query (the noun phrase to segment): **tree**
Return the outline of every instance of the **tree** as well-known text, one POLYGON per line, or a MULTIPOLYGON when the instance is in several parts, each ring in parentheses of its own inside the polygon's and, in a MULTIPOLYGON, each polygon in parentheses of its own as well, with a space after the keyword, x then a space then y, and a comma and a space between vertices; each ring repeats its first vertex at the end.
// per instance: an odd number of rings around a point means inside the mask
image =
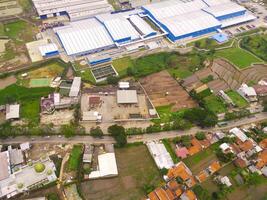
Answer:
POLYGON ((75 134, 75 127, 71 124, 67 125, 62 125, 60 128, 60 132, 63 133, 66 138, 69 138, 74 136, 75 134))
POLYGON ((103 135, 103 132, 99 126, 98 126, 95 128, 92 127, 90 130, 90 135, 94 137, 99 137, 100 139, 103 135))
POLYGON ((116 124, 114 125, 113 125, 109 127, 108 126, 108 131, 111 135, 112 136, 113 136, 117 143, 118 148, 119 147, 122 147, 126 145, 127 143, 127 137, 124 127, 120 126, 116 124))
POLYGON ((221 152, 223 151, 220 149, 218 151, 217 149, 216 155, 221 162, 226 163, 227 163, 233 160, 234 156, 234 154, 232 152, 228 153, 221 152))
POLYGON ((107 79, 107 83, 110 84, 115 85, 119 82, 119 78, 116 76, 108 76, 107 79))
POLYGON ((185 136, 181 136, 181 143, 186 147, 190 147, 191 145, 191 139, 189 135, 183 135, 185 136))
POLYGON ((261 175, 259 175, 259 174, 255 172, 250 174, 249 175, 247 179, 246 184, 250 186, 253 185, 259 185, 261 182, 261 175))
POLYGON ((206 136, 204 132, 197 132, 195 136, 198 140, 202 140, 206 139, 206 136))

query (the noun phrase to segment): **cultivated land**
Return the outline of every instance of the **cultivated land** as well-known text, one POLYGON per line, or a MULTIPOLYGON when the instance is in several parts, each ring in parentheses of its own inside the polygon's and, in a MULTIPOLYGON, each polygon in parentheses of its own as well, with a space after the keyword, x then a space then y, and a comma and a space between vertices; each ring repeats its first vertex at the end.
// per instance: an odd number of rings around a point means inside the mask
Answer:
POLYGON ((135 200, 144 198, 145 194, 145 187, 155 187, 160 185, 163 181, 160 176, 159 172, 145 145, 137 145, 139 146, 134 146, 116 149, 115 150, 118 169, 119 174, 118 177, 105 179, 101 180, 95 180, 84 182, 82 184, 82 193, 86 200, 135 200))
POLYGON ((145 77, 141 79, 140 80, 141 83, 151 100, 155 107, 162 106, 172 105, 172 111, 176 111, 181 109, 184 108, 191 108, 196 106, 196 102, 192 100, 192 99, 189 95, 177 82, 177 81, 172 78, 167 71, 163 71, 145 77))
POLYGON ((248 102, 239 94, 235 91, 231 90, 225 93, 232 99, 232 100, 236 106, 240 108, 244 108, 244 107, 248 106, 248 102))

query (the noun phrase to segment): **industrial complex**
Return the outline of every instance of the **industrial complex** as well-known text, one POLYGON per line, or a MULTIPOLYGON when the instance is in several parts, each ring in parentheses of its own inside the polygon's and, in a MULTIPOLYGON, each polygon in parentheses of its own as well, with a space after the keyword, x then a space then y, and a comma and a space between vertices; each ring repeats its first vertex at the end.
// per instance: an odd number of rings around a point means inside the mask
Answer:
POLYGON ((56 1, 50 2, 34 0, 34 4, 41 19, 61 15, 65 15, 69 17, 70 22, 65 24, 64 26, 56 27, 53 30, 67 55, 73 57, 96 53, 115 48, 124 48, 125 46, 134 45, 138 48, 143 44, 137 44, 148 40, 152 40, 159 37, 166 36, 171 43, 179 42, 177 43, 185 42, 192 39, 209 34, 219 32, 224 28, 253 20, 256 18, 243 7, 235 3, 228 0, 219 1, 211 0, 194 0, 190 1, 172 0, 165 1, 148 4, 136 9, 132 9, 112 12, 111 9, 105 1, 96 1, 92 2, 84 1, 64 1, 64 3, 59 3, 62 1, 56 1), (104 8, 100 10, 96 9, 96 5, 103 5, 104 8))

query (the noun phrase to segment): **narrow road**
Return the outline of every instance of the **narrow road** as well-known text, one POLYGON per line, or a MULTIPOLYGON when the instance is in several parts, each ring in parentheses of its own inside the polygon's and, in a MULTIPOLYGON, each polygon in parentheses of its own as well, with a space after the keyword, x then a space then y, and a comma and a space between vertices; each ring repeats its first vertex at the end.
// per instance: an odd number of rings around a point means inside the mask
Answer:
MULTIPOLYGON (((194 127, 189 130, 183 131, 170 131, 155 133, 139 135, 129 136, 128 139, 128 143, 140 142, 144 142, 152 140, 157 140, 165 138, 173 138, 178 136, 187 135, 191 135, 196 133, 200 131, 208 132, 212 132, 220 130, 228 130, 232 128, 248 124, 255 123, 262 121, 267 120, 267 112, 257 114, 252 117, 249 117, 229 122, 227 126, 214 128, 209 128, 203 129, 199 127, 194 127)), ((0 140, 0 144, 16 144, 26 142, 37 143, 41 144, 42 143, 73 143, 71 144, 78 143, 93 143, 97 144, 102 143, 115 143, 113 137, 109 136, 105 136, 101 138, 94 138, 90 136, 86 135, 84 136, 77 136, 69 138, 54 136, 47 137, 33 136, 32 138, 24 136, 20 136, 12 138, 2 139, 0 140)))

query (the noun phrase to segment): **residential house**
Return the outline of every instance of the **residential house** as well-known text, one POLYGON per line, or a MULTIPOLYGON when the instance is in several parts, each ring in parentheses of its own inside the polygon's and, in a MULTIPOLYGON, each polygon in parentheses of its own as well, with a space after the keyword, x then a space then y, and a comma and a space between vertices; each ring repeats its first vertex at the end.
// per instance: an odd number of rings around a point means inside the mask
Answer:
POLYGON ((188 190, 186 191, 181 195, 180 199, 183 200, 197 200, 197 198, 195 194, 192 190, 188 190))
POLYGON ((244 97, 247 101, 252 102, 258 101, 257 100, 257 95, 255 89, 252 87, 250 87, 246 84, 242 84, 238 90, 237 91, 240 95, 244 97))
POLYGON ((240 140, 243 142, 245 142, 248 138, 242 130, 236 127, 232 129, 229 131, 229 133, 234 135, 240 140))

